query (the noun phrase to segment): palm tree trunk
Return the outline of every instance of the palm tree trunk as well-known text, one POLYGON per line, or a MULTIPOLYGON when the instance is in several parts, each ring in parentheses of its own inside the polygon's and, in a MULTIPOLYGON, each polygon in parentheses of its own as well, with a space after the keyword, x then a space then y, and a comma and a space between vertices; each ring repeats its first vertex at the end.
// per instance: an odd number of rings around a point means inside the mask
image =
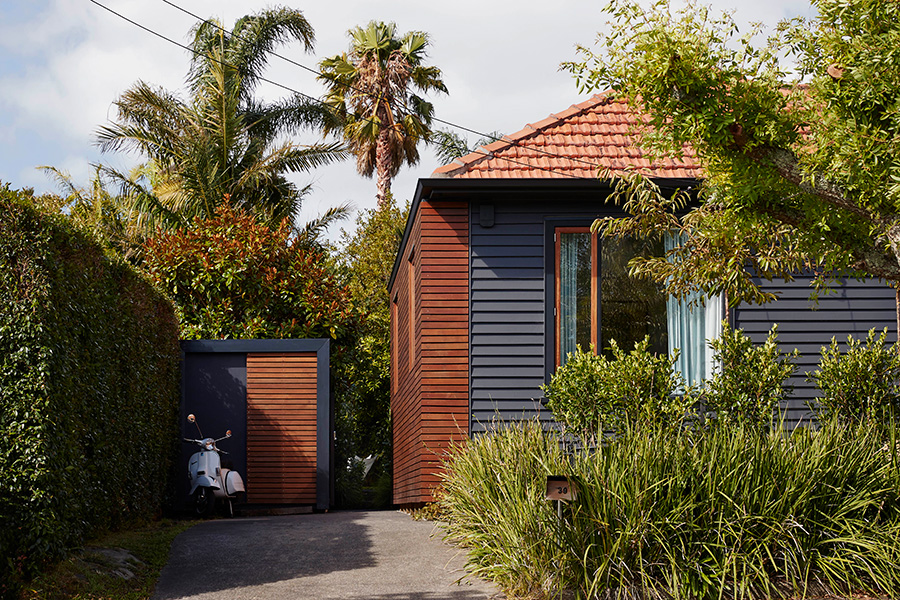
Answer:
POLYGON ((391 172, 390 129, 383 127, 379 133, 376 145, 376 158, 377 188, 376 197, 378 210, 382 210, 387 204, 387 197, 390 192, 392 176, 391 172))

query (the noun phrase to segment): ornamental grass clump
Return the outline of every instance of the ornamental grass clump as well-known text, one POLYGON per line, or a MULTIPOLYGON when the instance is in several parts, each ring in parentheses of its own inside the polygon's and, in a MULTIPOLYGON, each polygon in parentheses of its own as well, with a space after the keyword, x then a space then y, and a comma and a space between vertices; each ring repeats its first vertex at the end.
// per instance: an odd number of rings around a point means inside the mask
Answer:
POLYGON ((900 590, 900 474, 896 430, 867 422, 849 425, 830 421, 817 430, 801 430, 789 436, 780 431, 761 432, 753 423, 716 422, 701 430, 653 426, 626 430, 589 451, 565 455, 558 434, 543 431, 538 423, 519 424, 472 440, 454 449, 448 458, 441 502, 447 521, 447 536, 467 549, 469 569, 498 583, 508 594, 548 599, 569 593, 582 598, 742 598, 784 597, 856 591, 895 596, 900 590), (577 499, 564 506, 561 521, 552 503, 544 500, 546 475, 565 475, 577 485, 577 499))

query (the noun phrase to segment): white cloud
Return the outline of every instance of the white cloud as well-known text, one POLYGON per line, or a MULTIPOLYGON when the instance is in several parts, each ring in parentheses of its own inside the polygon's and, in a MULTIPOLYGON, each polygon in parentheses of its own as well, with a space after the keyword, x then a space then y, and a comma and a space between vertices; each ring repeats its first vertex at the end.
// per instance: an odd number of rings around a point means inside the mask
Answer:
MULTIPOLYGON (((181 87, 188 64, 187 52, 129 24, 86 0, 0 0, 0 145, 0 177, 16 186, 33 185, 39 189, 51 189, 49 182, 32 168, 37 164, 52 164, 69 169, 76 178, 90 176, 89 165, 99 157, 91 139, 97 127, 114 115, 113 100, 139 78, 175 90, 181 87)), ((319 59, 346 50, 348 28, 376 19, 396 22, 400 31, 424 30, 432 36, 431 62, 442 68, 451 95, 433 97, 438 117, 483 132, 499 130, 509 134, 581 100, 570 75, 558 71, 559 62, 575 58, 575 43, 590 46, 607 19, 596 0, 461 0, 451 3, 398 0, 380 4, 365 0, 347 0, 340 2, 316 2, 300 8, 317 31, 316 56, 304 54, 297 44, 278 50, 307 66, 315 67, 319 59)), ((352 161, 295 178, 300 185, 315 181, 315 189, 300 219, 323 212, 327 207, 350 200, 362 208, 373 206, 375 182, 356 176, 352 161)), ((98 0, 113 9, 154 30, 183 43, 195 20, 158 0, 98 0)), ((172 0, 199 15, 218 17, 229 28, 237 17, 271 6, 271 0, 172 0)), ((771 25, 781 18, 810 13, 809 3, 798 0, 761 0, 737 7, 737 19, 743 23, 759 19, 771 25)), ((315 96, 322 92, 313 75, 273 58, 266 76, 315 96)), ((407 199, 413 194, 417 177, 427 177, 438 164, 426 149, 420 167, 403 170, 393 185, 397 198, 407 199)), ((264 84, 259 93, 268 98, 285 95, 284 91, 264 84)), ((735 6, 718 0, 713 6, 727 8, 735 6)))

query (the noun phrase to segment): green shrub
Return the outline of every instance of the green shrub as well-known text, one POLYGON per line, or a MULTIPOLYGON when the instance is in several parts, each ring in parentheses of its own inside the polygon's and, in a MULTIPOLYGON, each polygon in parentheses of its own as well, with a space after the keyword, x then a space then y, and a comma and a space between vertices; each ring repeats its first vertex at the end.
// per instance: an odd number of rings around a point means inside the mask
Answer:
POLYGON ((632 351, 626 354, 613 339, 610 346, 611 359, 578 349, 568 356, 565 365, 558 368, 547 385, 541 387, 547 399, 546 403, 558 421, 580 434, 589 435, 609 430, 619 432, 629 427, 657 423, 677 423, 683 421, 692 399, 675 394, 683 385, 683 378, 672 369, 677 357, 655 355, 649 351, 649 337, 636 343, 632 351))
POLYGON ((718 367, 703 389, 702 398, 707 408, 719 421, 748 423, 761 427, 770 426, 781 402, 787 399, 792 390, 784 383, 796 370, 792 361, 799 355, 797 349, 782 355, 777 343, 777 325, 773 326, 763 344, 757 345, 739 329, 735 330, 723 324, 722 336, 709 342, 714 352, 714 362, 718 367))
POLYGON ((26 195, 0 185, 0 596, 11 594, 17 582, 31 575, 41 562, 55 557, 87 535, 130 519, 158 513, 167 490, 170 462, 176 447, 179 386, 177 324, 172 306, 130 267, 105 256, 101 248, 85 234, 72 229, 63 216, 49 217, 34 210, 26 195))
POLYGON ((813 381, 822 392, 814 407, 824 418, 835 418, 846 421, 854 421, 869 417, 880 420, 893 418, 900 407, 900 355, 895 347, 885 347, 887 329, 877 337, 873 328, 868 334, 864 347, 861 341, 848 335, 847 352, 841 352, 836 339, 832 338, 830 347, 822 347, 819 369, 812 373, 808 380, 813 381))
POLYGON ((647 427, 610 438, 592 451, 565 456, 557 434, 544 432, 538 423, 522 424, 474 439, 452 451, 447 463, 440 500, 449 538, 466 549, 469 570, 494 581, 510 595, 533 598, 579 597, 584 598, 751 598, 835 594, 843 597, 850 590, 893 596, 900 591, 900 508, 897 493, 900 476, 896 432, 886 438, 882 430, 867 423, 847 427, 831 422, 817 431, 802 430, 789 437, 778 431, 761 434, 756 425, 737 422, 696 429, 647 427), (564 474, 577 484, 577 499, 563 507, 563 518, 559 521, 554 504, 545 500, 545 477, 564 474))

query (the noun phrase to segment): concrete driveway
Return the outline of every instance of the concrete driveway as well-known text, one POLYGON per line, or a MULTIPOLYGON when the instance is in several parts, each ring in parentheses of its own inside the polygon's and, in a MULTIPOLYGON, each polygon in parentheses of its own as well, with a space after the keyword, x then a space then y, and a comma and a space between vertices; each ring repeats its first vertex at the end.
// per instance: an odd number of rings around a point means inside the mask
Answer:
POLYGON ((496 588, 480 580, 468 578, 456 583, 462 576, 463 555, 441 541, 441 531, 435 529, 433 523, 413 521, 407 514, 393 511, 349 511, 320 514, 242 518, 203 522, 179 535, 174 542, 168 563, 163 570, 153 600, 189 599, 194 600, 229 599, 239 600, 314 599, 321 600, 354 599, 381 600, 482 600, 498 596, 496 588))

